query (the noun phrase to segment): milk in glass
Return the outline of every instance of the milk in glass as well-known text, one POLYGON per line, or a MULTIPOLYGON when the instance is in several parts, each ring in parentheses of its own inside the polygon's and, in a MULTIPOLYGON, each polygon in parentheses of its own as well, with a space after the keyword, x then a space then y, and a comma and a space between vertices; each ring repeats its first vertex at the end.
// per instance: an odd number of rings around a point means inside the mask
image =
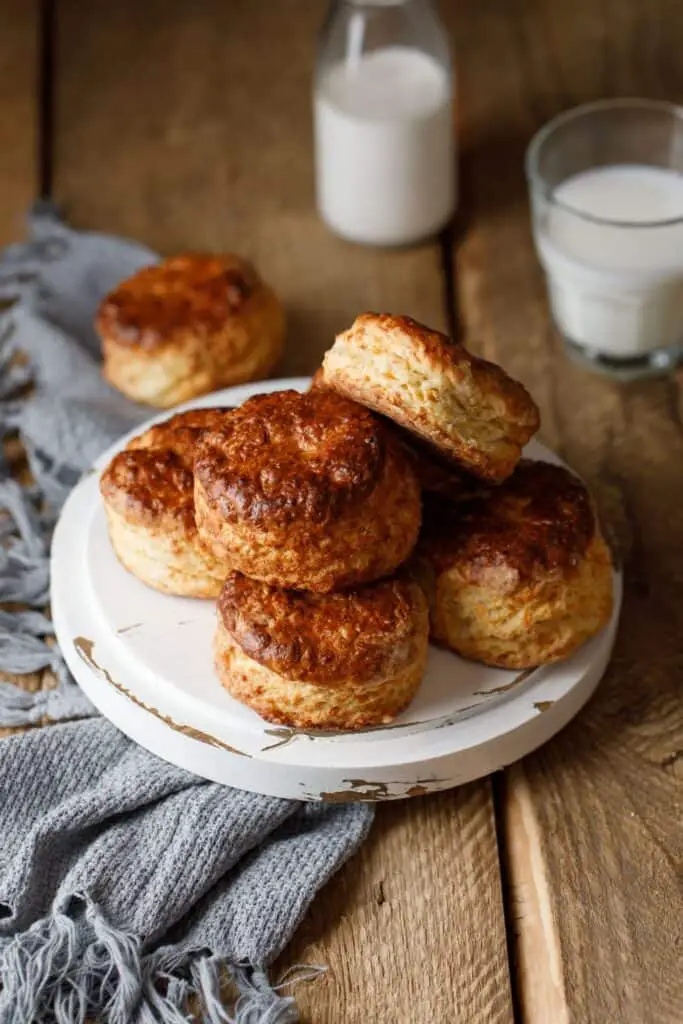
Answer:
POLYGON ((551 306, 558 328, 574 343, 613 357, 633 358, 656 349, 671 348, 683 342, 683 176, 673 169, 644 165, 619 164, 588 169, 568 178, 555 188, 545 216, 536 222, 536 239, 541 259, 547 273, 551 306))

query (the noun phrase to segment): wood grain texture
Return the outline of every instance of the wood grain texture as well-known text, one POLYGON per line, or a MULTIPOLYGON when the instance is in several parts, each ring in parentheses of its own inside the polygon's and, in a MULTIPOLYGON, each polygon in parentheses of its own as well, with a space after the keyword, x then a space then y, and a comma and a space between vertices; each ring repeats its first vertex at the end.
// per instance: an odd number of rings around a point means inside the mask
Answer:
POLYGON ((296 997, 306 1024, 432 1024, 449 1022, 487 1024, 512 1023, 505 933, 500 911, 499 869, 489 784, 478 784, 404 803, 379 806, 374 831, 357 856, 344 868, 315 903, 287 953, 286 963, 328 963, 328 974, 313 985, 300 987, 296 997))
POLYGON ((37 52, 39 5, 17 0, 0 0, 0 23, 3 27, 0 37, 0 127, 2 142, 0 149, 0 245, 22 238, 25 213, 35 197, 37 178, 37 52))
MULTIPOLYGON (((401 252, 382 252, 351 246, 332 237, 314 211, 310 95, 315 33, 325 5, 312 0, 266 2, 209 0, 188 4, 123 0, 115 5, 64 0, 60 3, 55 166, 56 195, 76 224, 132 234, 165 252, 194 248, 234 249, 252 257, 285 301, 291 321, 283 373, 312 372, 336 332, 364 309, 403 311, 441 328, 447 323, 437 245, 401 252)), ((328 975, 296 991, 307 1020, 319 1024, 439 1024, 454 1020, 483 1024, 512 1021, 496 840, 489 783, 482 783, 452 794, 381 808, 370 840, 317 899, 300 933, 279 964, 318 961, 331 966, 328 975)))
POLYGON ((542 276, 532 248, 522 163, 525 146, 539 124, 563 108, 604 95, 640 95, 683 99, 683 72, 679 57, 683 10, 676 2, 576 2, 466 0, 445 10, 458 45, 463 125, 463 171, 468 232, 456 260, 463 325, 474 346, 524 379, 542 408, 542 437, 587 478, 625 558, 626 597, 614 661, 593 702, 562 735, 507 774, 507 851, 517 932, 518 984, 524 1018, 533 1024, 548 1022, 670 1024, 683 1020, 683 705, 681 698, 683 614, 683 435, 678 388, 672 379, 620 387, 586 373, 566 361, 550 323, 542 276))

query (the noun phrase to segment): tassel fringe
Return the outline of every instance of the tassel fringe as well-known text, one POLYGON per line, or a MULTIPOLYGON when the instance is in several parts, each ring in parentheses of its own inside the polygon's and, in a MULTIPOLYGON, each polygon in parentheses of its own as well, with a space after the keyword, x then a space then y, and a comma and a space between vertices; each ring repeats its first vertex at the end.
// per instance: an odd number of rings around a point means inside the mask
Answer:
POLYGON ((263 967, 227 964, 206 951, 168 949, 142 954, 140 939, 107 923, 97 906, 89 900, 73 900, 69 907, 34 924, 28 931, 0 941, 0 1024, 47 1020, 54 1020, 56 1024, 84 1024, 91 1019, 107 1024, 189 1024, 194 1019, 190 999, 198 1000, 204 1024, 295 1024, 299 1019, 293 996, 280 994, 283 986, 316 977, 324 968, 303 966, 289 972, 278 986, 272 987, 263 967), (221 980, 227 973, 240 993, 233 1007, 227 1010, 221 999, 221 980))

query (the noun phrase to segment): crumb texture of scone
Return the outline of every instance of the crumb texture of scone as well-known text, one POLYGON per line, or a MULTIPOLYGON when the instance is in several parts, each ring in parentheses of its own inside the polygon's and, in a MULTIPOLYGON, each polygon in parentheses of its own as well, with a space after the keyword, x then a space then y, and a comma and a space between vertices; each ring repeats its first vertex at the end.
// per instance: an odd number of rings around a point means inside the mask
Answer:
POLYGON ((326 385, 390 418, 436 447, 471 474, 498 483, 511 474, 521 455, 521 449, 539 427, 539 410, 523 386, 509 377, 500 367, 473 355, 462 345, 451 342, 448 337, 405 316, 364 312, 348 330, 338 335, 323 361, 323 378, 326 385))
POLYGON ((422 589, 408 576, 402 574, 343 593, 317 594, 280 589, 235 573, 227 577, 218 602, 218 623, 215 641, 215 666, 222 685, 239 701, 246 704, 268 721, 304 729, 356 729, 389 723, 413 699, 424 673, 428 641, 428 605, 422 589))
POLYGON ((195 522, 193 466, 195 445, 205 430, 220 426, 228 412, 223 409, 198 409, 176 415, 152 427, 134 439, 112 459, 99 480, 112 546, 120 562, 144 583, 169 594, 207 598, 217 597, 228 569, 199 539, 195 522))
POLYGON ((218 429, 207 432, 198 444, 195 465, 195 508, 200 535, 206 544, 235 570, 277 586, 327 593, 390 575, 412 552, 418 535, 421 513, 420 489, 409 459, 390 430, 371 412, 325 388, 303 394, 288 390, 254 397, 232 412, 218 429))
POLYGON ((601 535, 586 488, 580 480, 564 468, 546 463, 523 460, 508 481, 469 503, 456 505, 433 497, 426 502, 425 519, 416 557, 429 580, 432 638, 465 657, 503 668, 522 669, 564 659, 608 623, 612 612, 613 583, 610 553, 601 535))
POLYGON ((102 300, 95 323, 102 342, 104 362, 103 373, 111 384, 132 399, 165 409, 204 393, 266 376, 278 360, 283 347, 285 323, 283 308, 273 291, 261 279, 251 263, 235 255, 184 254, 144 268, 120 284, 102 300))

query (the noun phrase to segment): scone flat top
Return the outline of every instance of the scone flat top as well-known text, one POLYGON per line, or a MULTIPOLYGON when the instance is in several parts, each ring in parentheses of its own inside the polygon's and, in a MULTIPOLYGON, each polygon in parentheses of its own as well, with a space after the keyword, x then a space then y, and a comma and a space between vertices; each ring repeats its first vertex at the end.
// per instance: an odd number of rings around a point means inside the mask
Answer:
POLYGON ((225 582, 218 603, 218 613, 223 625, 234 641, 249 657, 286 678, 327 685, 369 682, 390 676, 401 670, 413 651, 413 642, 421 617, 426 615, 426 601, 420 587, 408 577, 397 577, 350 591, 323 595, 271 587, 237 573, 231 573, 225 582))
POLYGON ((368 312, 358 316, 350 328, 339 335, 323 360, 323 377, 327 385, 389 417, 435 446, 467 470, 485 479, 500 481, 510 474, 518 460, 522 447, 539 427, 538 409, 523 385, 509 377, 500 367, 472 354, 463 346, 407 316, 368 312))
POLYGON ((189 528, 194 526, 193 473, 194 452, 198 440, 206 430, 220 426, 229 411, 225 409, 197 409, 175 415, 131 440, 125 449, 117 454, 103 473, 100 483, 101 492, 106 501, 123 514, 142 522, 153 523, 161 517, 171 517, 189 528))
POLYGON ((376 486, 382 472, 387 445, 393 442, 383 424, 368 410, 330 391, 318 390, 302 394, 291 390, 254 396, 229 415, 219 428, 205 434, 197 448, 195 474, 211 501, 217 505, 226 521, 246 520, 256 525, 283 525, 295 519, 320 524, 360 505, 376 486))
POLYGON ((240 312, 251 295, 262 283, 250 262, 234 254, 212 255, 191 253, 173 257, 151 266, 143 268, 123 282, 104 299, 97 314, 96 325, 99 333, 124 345, 137 346, 147 350, 158 349, 188 330, 208 335, 221 329, 229 318, 240 312))
POLYGON ((588 491, 580 480, 564 468, 547 463, 522 460, 512 476, 502 484, 489 490, 487 494, 463 505, 456 506, 436 501, 427 502, 421 549, 440 573, 455 568, 469 583, 480 583, 504 592, 524 581, 533 581, 537 576, 569 571, 582 559, 595 533, 596 525, 588 491))

